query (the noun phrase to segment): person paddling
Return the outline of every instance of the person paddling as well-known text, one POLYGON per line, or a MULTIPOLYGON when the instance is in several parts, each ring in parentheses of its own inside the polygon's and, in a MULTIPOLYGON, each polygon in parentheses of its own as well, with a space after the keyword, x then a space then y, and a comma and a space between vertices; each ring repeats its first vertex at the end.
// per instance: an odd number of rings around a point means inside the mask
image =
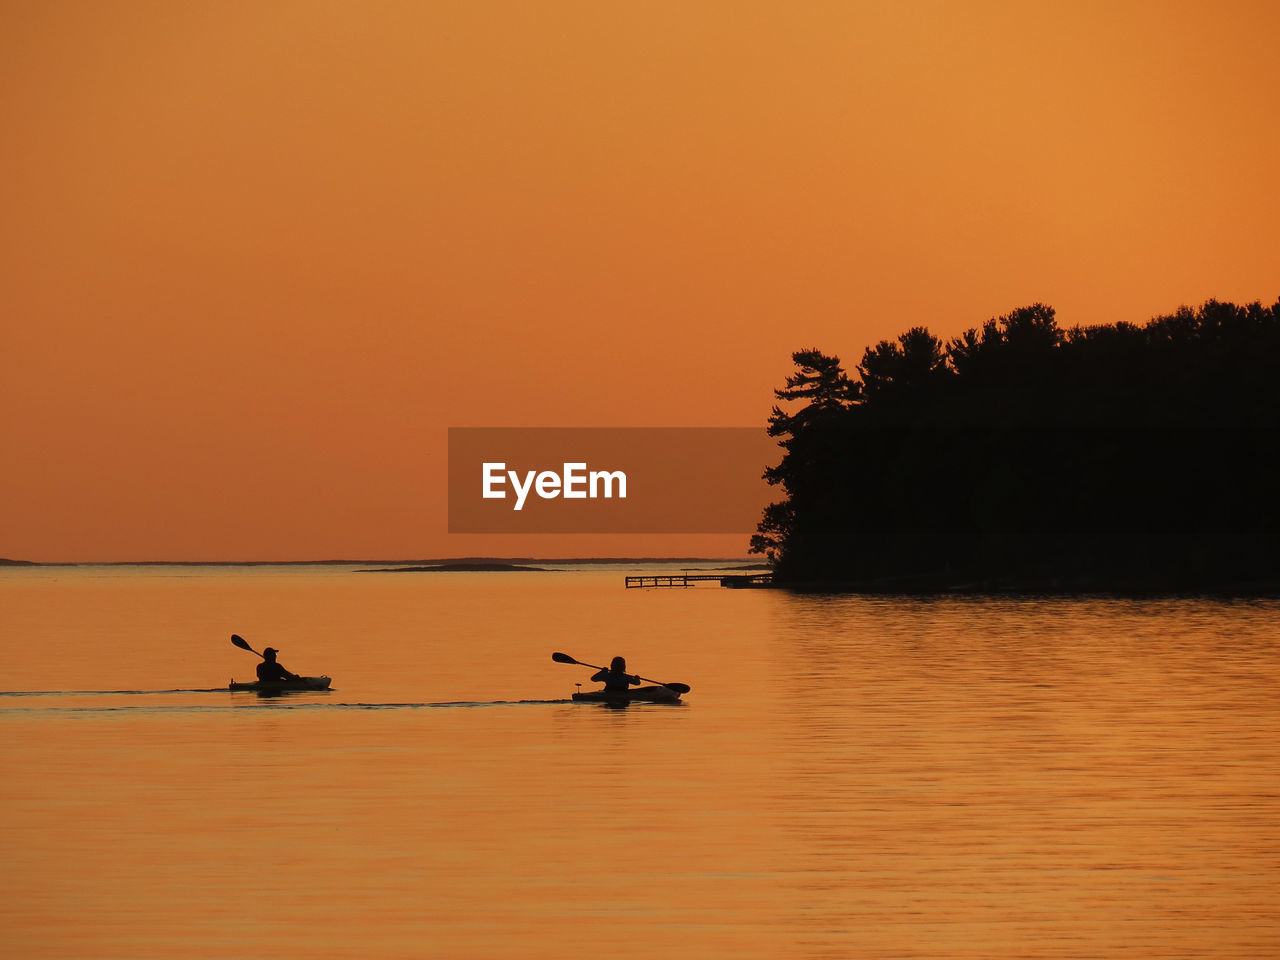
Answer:
POLYGON ((604 691, 626 693, 631 685, 638 685, 642 682, 640 678, 627 673, 625 658, 616 655, 612 660, 609 668, 600 670, 590 678, 595 682, 604 682, 604 691))
POLYGON ((262 651, 262 661, 257 666, 257 676, 259 681, 270 681, 293 680, 299 679, 298 675, 289 671, 281 664, 277 662, 277 649, 268 647, 262 651))

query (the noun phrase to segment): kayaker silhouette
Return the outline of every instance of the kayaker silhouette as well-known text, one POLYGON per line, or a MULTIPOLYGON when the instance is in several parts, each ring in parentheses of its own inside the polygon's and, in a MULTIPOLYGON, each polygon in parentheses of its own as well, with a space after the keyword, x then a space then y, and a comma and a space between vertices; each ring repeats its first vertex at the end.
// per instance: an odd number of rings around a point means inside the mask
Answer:
POLYGON ((297 675, 289 671, 281 664, 277 662, 277 652, 276 648, 266 647, 262 653, 263 660, 257 666, 257 676, 259 681, 274 681, 299 679, 297 675))
POLYGON ((627 674, 625 658, 616 655, 612 660, 609 668, 600 670, 590 678, 593 682, 604 682, 604 691, 626 693, 631 685, 640 685, 641 678, 627 674))

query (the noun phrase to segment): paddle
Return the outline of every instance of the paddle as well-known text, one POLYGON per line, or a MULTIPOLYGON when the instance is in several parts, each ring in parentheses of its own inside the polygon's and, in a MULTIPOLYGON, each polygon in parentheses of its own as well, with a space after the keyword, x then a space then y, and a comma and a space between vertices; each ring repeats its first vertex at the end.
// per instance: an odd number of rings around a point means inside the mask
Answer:
MULTIPOLYGON (((646 682, 666 687, 680 694, 688 693, 691 689, 689 685, 677 682, 665 683, 636 675, 637 678, 646 682)), ((556 662, 590 667, 597 670, 606 669, 601 667, 580 661, 564 653, 556 652, 552 654, 552 659, 556 662)))
POLYGON ((242 637, 233 634, 231 637, 231 643, 235 646, 253 653, 261 658, 266 659, 262 654, 255 650, 242 637))

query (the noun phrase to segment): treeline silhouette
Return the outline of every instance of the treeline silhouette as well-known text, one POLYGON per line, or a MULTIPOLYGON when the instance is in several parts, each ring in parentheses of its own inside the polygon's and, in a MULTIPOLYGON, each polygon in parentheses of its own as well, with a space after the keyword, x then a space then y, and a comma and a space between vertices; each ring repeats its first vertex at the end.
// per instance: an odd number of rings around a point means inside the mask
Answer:
POLYGON ((775 394, 789 408, 774 407, 768 429, 786 452, 764 475, 786 495, 766 509, 750 548, 772 559, 776 582, 843 585, 866 589, 1044 589, 1178 592, 1256 587, 1280 582, 1280 521, 1275 480, 1280 438, 1280 301, 1269 307, 1212 301, 1146 322, 1060 329, 1051 306, 1024 306, 945 343, 921 326, 866 350, 852 377, 837 358, 812 349, 792 354, 797 370, 775 394))

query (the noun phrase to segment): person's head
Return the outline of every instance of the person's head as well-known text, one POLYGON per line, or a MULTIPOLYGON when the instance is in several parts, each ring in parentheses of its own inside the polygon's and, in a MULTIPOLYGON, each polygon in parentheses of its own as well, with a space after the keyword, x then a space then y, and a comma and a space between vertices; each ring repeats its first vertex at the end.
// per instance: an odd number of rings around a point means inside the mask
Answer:
POLYGON ((272 662, 276 661, 277 651, 275 648, 268 647, 263 650, 263 658, 267 661, 272 662))
POLYGON ((617 673, 626 673, 626 659, 620 656, 616 656, 611 660, 610 670, 617 673))

